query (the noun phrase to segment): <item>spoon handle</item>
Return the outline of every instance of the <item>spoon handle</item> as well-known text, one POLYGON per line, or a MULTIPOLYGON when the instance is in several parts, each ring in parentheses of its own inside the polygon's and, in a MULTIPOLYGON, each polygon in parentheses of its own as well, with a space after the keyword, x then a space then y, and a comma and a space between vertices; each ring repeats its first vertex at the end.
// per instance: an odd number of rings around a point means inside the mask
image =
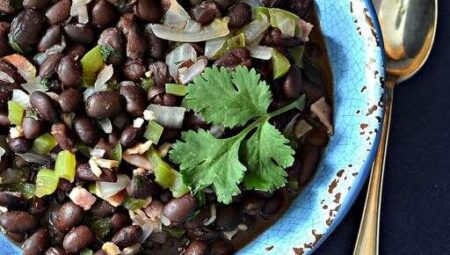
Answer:
POLYGON ((386 154, 390 128, 395 80, 391 77, 386 81, 385 104, 385 108, 382 131, 379 145, 374 163, 372 169, 363 213, 358 235, 353 255, 379 255, 379 250, 378 248, 379 240, 380 213, 382 197, 382 188, 384 173, 386 154))

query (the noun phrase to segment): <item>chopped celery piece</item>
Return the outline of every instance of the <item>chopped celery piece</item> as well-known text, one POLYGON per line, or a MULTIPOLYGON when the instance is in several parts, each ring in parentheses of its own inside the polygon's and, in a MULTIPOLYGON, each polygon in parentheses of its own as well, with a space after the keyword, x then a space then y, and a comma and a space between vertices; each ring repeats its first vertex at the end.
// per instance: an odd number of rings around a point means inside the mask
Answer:
POLYGON ((166 86, 165 87, 166 93, 178 96, 185 96, 187 91, 187 86, 179 84, 168 83, 164 85, 166 86))
POLYGON ((8 118, 11 123, 16 125, 19 126, 21 125, 25 114, 25 111, 23 107, 19 104, 15 102, 10 100, 9 102, 8 100, 8 118))
POLYGON ((271 27, 277 28, 281 30, 282 34, 287 37, 293 37, 298 34, 299 26, 298 26, 300 19, 297 15, 285 10, 277 8, 259 7, 255 9, 255 16, 257 20, 264 20, 269 22, 271 27))
POLYGON ((104 64, 103 57, 102 55, 100 46, 95 47, 85 54, 81 60, 82 70, 82 75, 83 85, 86 86, 91 86, 95 84, 97 72, 102 68, 104 64))
POLYGON ((128 210, 134 211, 140 209, 144 207, 147 202, 145 199, 135 199, 131 197, 127 197, 124 201, 122 205, 128 210))
POLYGON ((123 155, 122 145, 119 143, 117 143, 113 148, 111 151, 111 155, 112 159, 118 161, 120 163, 122 160, 122 153, 123 155))
POLYGON ((150 162, 154 168, 155 176, 155 180, 161 187, 166 188, 171 190, 173 196, 177 198, 182 196, 189 192, 189 188, 183 182, 181 174, 174 169, 160 157, 159 153, 153 148, 152 148, 146 153, 149 158, 150 162))
POLYGON ((101 239, 105 238, 109 233, 112 227, 111 218, 102 218, 96 220, 91 224, 91 228, 95 235, 101 239))
POLYGON ((152 141, 154 145, 155 144, 159 144, 158 143, 164 130, 164 127, 157 123, 157 122, 152 120, 152 121, 149 122, 145 132, 144 135, 145 138, 152 141))
POLYGON ((238 48, 242 48, 246 46, 246 38, 243 32, 238 34, 232 37, 225 37, 216 39, 206 42, 205 47, 205 54, 208 58, 209 59, 214 60, 218 59, 224 55, 224 54, 233 49, 238 48))
POLYGON ((95 253, 91 250, 89 249, 85 249, 81 251, 80 255, 92 255, 95 253))
POLYGON ((89 183, 88 189, 90 193, 97 195, 97 187, 96 183, 91 183, 90 185, 89 183))
POLYGON ((254 13, 255 19, 260 20, 269 21, 269 15, 268 8, 266 7, 257 7, 254 9, 254 13))
POLYGON ((227 52, 230 50, 237 48, 241 48, 246 46, 245 37, 246 36, 242 33, 239 33, 239 34, 232 37, 226 41, 225 46, 225 52, 227 52))
POLYGON ((149 78, 144 78, 146 79, 141 79, 141 80, 140 84, 142 88, 146 91, 147 91, 153 86, 154 86, 155 83, 153 79, 149 78))
POLYGON ((52 194, 56 191, 58 184, 59 179, 58 178, 53 170, 47 169, 41 169, 38 173, 36 179, 36 189, 35 194, 37 197, 41 197, 52 194))
POLYGON ((57 144, 57 142, 54 137, 50 134, 46 133, 36 138, 33 144, 33 150, 37 153, 42 155, 46 155, 50 153, 50 152, 57 144))
POLYGON ((285 75, 289 70, 291 65, 289 61, 283 54, 278 51, 274 49, 273 52, 272 60, 273 70, 273 78, 276 79, 277 79, 285 75))
POLYGON ((82 154, 87 157, 91 157, 90 153, 90 149, 87 145, 80 143, 76 145, 78 152, 80 152, 82 154))
POLYGON ((56 175, 60 178, 62 178, 70 182, 73 182, 75 177, 76 169, 76 159, 75 154, 74 154, 69 151, 65 150, 58 153, 55 164, 55 171, 56 175))

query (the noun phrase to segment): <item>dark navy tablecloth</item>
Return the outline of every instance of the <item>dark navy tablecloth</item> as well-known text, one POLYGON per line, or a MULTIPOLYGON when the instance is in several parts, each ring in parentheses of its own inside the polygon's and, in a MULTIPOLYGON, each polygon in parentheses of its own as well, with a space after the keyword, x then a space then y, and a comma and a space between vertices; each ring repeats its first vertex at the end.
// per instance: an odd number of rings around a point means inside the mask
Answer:
MULTIPOLYGON (((431 57, 419 74, 396 88, 392 120, 391 135, 388 152, 384 186, 380 239, 380 255, 445 255, 450 254, 450 0, 439 1, 439 18, 437 38, 431 57)), ((362 212, 366 187, 350 212, 332 235, 317 251, 315 255, 342 255, 352 254, 362 212)))

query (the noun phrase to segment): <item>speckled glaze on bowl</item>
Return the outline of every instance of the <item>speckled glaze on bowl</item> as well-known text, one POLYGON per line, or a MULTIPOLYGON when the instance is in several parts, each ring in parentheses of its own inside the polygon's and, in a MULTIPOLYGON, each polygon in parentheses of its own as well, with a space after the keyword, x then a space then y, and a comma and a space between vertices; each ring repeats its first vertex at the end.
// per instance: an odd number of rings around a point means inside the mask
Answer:
MULTIPOLYGON (((381 38, 375 12, 370 0, 315 0, 319 15, 320 25, 325 38, 334 77, 335 120, 335 133, 330 142, 315 176, 295 200, 292 205, 279 221, 268 229, 254 241, 239 251, 237 255, 270 255, 309 254, 324 241, 339 223, 347 212, 361 189, 369 173, 373 160, 382 118, 384 83, 384 58, 381 38)), ((10 242, 4 235, 0 234, 0 255, 14 255, 21 254, 20 248, 10 242)))

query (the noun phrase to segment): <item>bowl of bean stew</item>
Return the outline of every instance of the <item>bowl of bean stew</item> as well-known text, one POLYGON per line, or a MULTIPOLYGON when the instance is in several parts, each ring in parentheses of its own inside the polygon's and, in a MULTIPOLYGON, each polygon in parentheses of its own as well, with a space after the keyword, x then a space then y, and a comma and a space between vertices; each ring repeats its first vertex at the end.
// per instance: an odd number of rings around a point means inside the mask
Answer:
POLYGON ((118 255, 157 254, 172 255, 285 254, 309 254, 330 234, 348 210, 368 175, 378 140, 383 106, 384 59, 377 20, 369 0, 288 0, 0 0, 0 228, 0 253, 34 255, 118 255))

